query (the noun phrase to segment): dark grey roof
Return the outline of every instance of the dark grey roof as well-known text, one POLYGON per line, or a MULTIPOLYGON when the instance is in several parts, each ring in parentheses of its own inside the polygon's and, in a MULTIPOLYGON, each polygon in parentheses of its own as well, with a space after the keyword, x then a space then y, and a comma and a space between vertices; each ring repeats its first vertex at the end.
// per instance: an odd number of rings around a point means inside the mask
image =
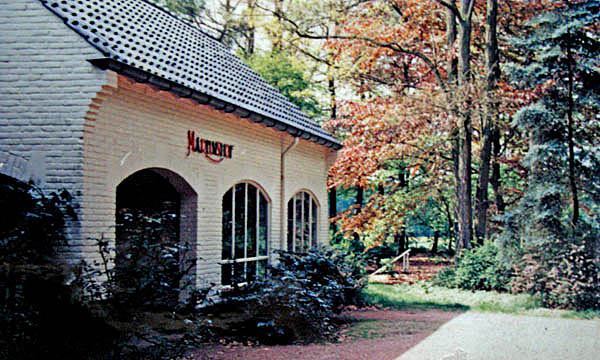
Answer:
POLYGON ((178 19, 167 12, 144 0, 39 0, 71 28, 104 54, 105 58, 89 60, 94 64, 104 69, 110 69, 141 82, 147 82, 162 89, 171 91, 182 97, 189 97, 202 104, 209 104, 217 108, 287 132, 335 149, 342 148, 336 139, 313 122, 301 111, 233 54, 228 48, 196 28, 178 19))

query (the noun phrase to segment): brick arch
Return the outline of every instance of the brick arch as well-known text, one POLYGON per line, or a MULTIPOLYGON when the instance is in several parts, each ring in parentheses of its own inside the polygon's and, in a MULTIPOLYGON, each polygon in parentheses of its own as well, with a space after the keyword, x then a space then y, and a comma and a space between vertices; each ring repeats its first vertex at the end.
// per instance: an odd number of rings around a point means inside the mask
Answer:
POLYGON ((287 200, 288 201, 297 194, 301 192, 305 192, 309 194, 315 201, 318 207, 321 208, 321 204, 318 197, 316 195, 313 191, 307 188, 300 188, 295 191, 292 194, 287 200))
MULTIPOLYGON (((137 175, 147 172, 157 175, 168 183, 179 196, 179 223, 178 240, 180 243, 184 242, 190 245, 191 249, 186 255, 188 259, 192 259, 196 263, 198 259, 198 195, 190 183, 181 175, 169 169, 157 167, 150 167, 135 171, 121 180, 115 189, 115 200, 117 200, 117 190, 119 186, 137 175)), ((188 296, 189 294, 181 292, 180 297, 182 299, 188 296)), ((195 265, 190 273, 195 274, 195 265)), ((193 285, 196 282, 194 278, 193 285)), ((147 195, 152 197, 152 194, 147 195)))
POLYGON ((155 167, 147 168, 138 170, 128 175, 118 183, 121 184, 128 179, 135 175, 145 171, 150 171, 159 175, 171 185, 180 196, 180 217, 186 221, 181 221, 180 230, 180 238, 186 237, 195 247, 197 243, 197 211, 198 197, 197 193, 189 182, 184 177, 173 171, 165 168, 155 167))
POLYGON ((272 198, 267 191, 258 181, 247 179, 241 179, 241 180, 233 182, 226 187, 225 191, 220 195, 221 197, 228 191, 233 187, 238 184, 244 183, 248 183, 256 187, 265 197, 267 201, 271 206, 272 202, 272 198))

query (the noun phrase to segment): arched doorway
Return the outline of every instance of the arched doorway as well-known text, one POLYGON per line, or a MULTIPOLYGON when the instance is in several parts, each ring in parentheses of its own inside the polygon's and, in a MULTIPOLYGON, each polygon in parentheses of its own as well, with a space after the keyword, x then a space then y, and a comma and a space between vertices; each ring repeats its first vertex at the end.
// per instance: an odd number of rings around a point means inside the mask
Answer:
POLYGON ((154 307, 173 307, 186 296, 187 291, 195 286, 196 243, 197 225, 197 195, 188 183, 180 176, 169 170, 157 168, 150 168, 136 172, 125 179, 117 186, 116 207, 116 233, 115 280, 133 304, 154 307))

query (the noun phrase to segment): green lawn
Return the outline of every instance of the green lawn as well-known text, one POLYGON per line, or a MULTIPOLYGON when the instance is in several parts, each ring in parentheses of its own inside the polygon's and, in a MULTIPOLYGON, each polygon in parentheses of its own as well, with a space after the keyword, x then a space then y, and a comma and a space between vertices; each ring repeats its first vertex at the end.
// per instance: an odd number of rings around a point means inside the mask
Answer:
POLYGON ((469 291, 433 286, 426 282, 420 282, 412 285, 406 284, 395 285, 369 284, 363 293, 366 300, 372 304, 401 309, 426 309, 459 310, 472 310, 486 312, 498 312, 516 314, 555 317, 588 319, 593 318, 600 318, 600 311, 576 311, 544 309, 540 306, 538 301, 530 295, 522 294, 516 295, 491 291, 469 291))

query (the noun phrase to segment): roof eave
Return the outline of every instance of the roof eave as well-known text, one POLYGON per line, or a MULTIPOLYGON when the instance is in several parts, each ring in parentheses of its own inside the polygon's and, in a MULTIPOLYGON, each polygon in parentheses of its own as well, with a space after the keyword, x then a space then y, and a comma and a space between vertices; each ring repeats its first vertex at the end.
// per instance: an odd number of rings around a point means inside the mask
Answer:
POLYGON ((284 131, 295 137, 300 137, 326 147, 336 150, 342 149, 342 145, 337 141, 324 137, 319 134, 299 128, 279 120, 268 117, 223 100, 184 86, 161 77, 110 58, 89 59, 88 61, 95 66, 103 70, 111 70, 121 75, 123 75, 140 83, 146 83, 165 91, 168 91, 182 98, 189 98, 199 104, 204 105, 208 105, 218 110, 228 113, 232 113, 242 118, 247 118, 256 123, 261 123, 268 127, 272 127, 280 131, 284 131))

